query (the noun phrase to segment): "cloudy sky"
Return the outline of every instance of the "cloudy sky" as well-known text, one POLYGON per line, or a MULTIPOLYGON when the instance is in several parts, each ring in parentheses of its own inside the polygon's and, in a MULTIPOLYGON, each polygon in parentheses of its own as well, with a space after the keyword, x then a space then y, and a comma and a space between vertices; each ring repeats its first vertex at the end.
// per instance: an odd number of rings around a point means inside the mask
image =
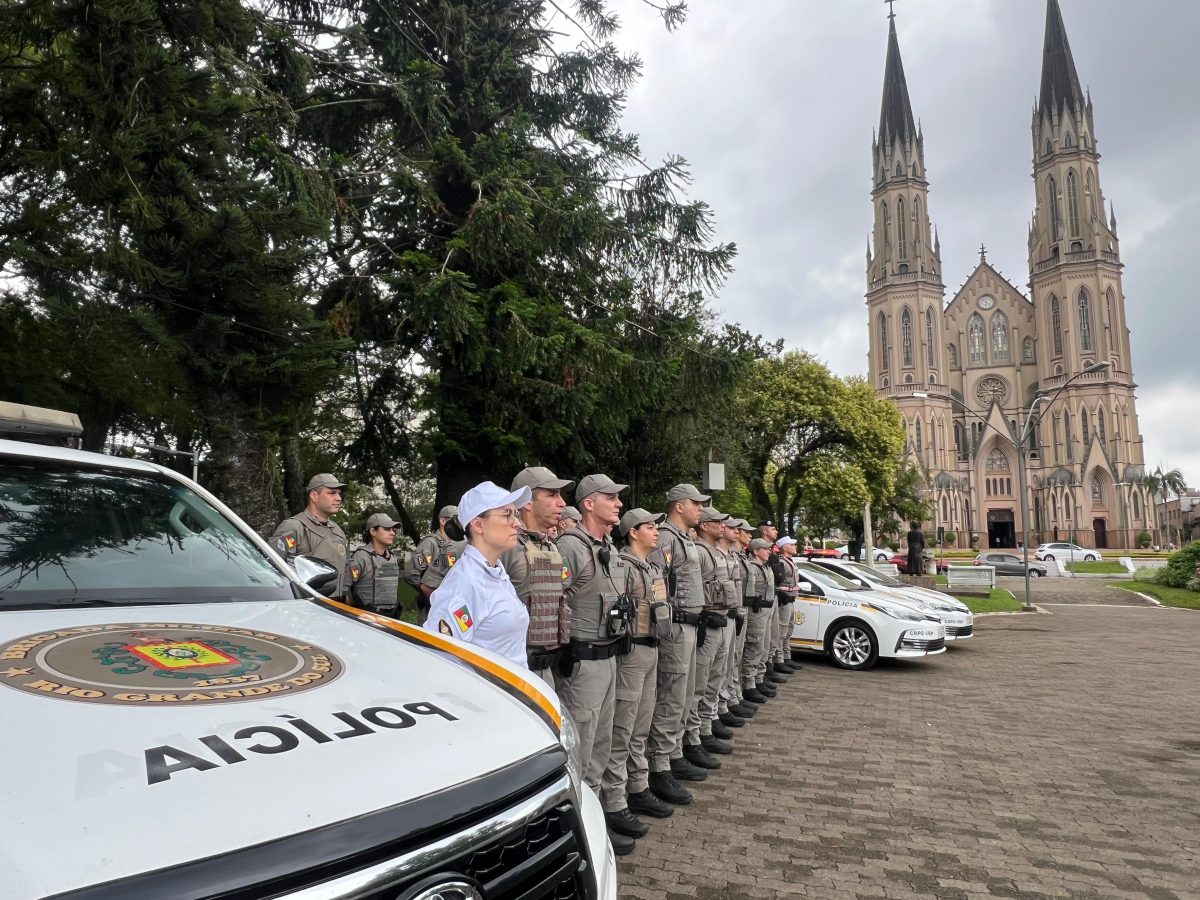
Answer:
MULTIPOLYGON (((688 158, 695 179, 692 194, 715 207, 720 238, 738 243, 737 269, 715 301, 725 318, 813 353, 841 374, 865 374, 867 345, 864 258, 872 211, 869 198, 872 130, 878 123, 887 33, 885 0, 691 0, 689 21, 671 35, 639 0, 614 0, 624 22, 618 43, 644 60, 644 77, 630 97, 625 127, 639 134, 648 160, 676 153, 688 158)), ((1115 203, 1147 464, 1182 468, 1191 485, 1200 484, 1200 306, 1194 264, 1200 256, 1200 104, 1199 4, 1188 0, 1059 0, 1081 83, 1092 92, 1104 195, 1115 203)), ((1027 295, 1027 226, 1033 210, 1031 111, 1039 87, 1046 0, 896 0, 897 27, 914 113, 922 121, 930 189, 929 214, 939 229, 948 300, 973 269, 983 242, 990 262, 1027 295)))

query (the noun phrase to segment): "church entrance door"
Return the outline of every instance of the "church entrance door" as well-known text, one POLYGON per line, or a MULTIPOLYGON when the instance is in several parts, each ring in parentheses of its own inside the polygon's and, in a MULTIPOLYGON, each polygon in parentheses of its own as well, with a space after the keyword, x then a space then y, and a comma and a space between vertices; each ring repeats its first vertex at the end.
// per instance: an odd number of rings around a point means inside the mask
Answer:
POLYGON ((989 510, 987 514, 988 538, 988 548, 1016 548, 1015 514, 1012 509, 1001 509, 999 510, 989 510))
POLYGON ((1107 549, 1106 519, 1101 518, 1093 519, 1093 523, 1095 546, 1098 549, 1107 549))

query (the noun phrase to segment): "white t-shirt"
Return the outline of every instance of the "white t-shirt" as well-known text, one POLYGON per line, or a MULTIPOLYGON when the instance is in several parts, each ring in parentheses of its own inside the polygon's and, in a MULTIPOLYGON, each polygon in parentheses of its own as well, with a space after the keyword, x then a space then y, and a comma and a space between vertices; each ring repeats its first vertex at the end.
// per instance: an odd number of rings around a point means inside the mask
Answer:
POLYGON ((529 621, 528 611, 518 597, 503 566, 492 567, 474 546, 468 545, 460 558, 431 596, 431 606, 424 627, 428 631, 461 640, 501 654, 521 667, 527 667, 526 643, 529 621))

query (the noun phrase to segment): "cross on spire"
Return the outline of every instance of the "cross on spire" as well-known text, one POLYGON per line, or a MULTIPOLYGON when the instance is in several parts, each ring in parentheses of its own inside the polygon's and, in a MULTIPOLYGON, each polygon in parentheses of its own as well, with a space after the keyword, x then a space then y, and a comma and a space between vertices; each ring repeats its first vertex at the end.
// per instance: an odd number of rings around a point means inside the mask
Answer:
POLYGON ((893 5, 896 0, 885 0, 883 1, 889 5, 889 10, 888 19, 894 19, 894 9, 893 5))
POLYGON ((985 245, 981 242, 980 251, 980 263, 986 263, 986 249, 985 245))

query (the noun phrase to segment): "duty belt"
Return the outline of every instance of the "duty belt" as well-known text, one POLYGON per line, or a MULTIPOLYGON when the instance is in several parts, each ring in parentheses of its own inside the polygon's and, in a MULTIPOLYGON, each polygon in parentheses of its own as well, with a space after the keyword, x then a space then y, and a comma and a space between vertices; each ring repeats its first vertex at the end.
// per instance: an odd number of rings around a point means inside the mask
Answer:
POLYGON ((712 629, 722 629, 730 621, 726 610, 705 610, 702 614, 707 628, 712 629))
POLYGON ((570 645, 570 655, 575 660, 584 661, 605 660, 628 652, 628 646, 626 641, 618 639, 609 643, 601 644, 573 640, 570 645))
POLYGON ((770 608, 773 604, 773 599, 764 597, 762 598, 747 598, 748 602, 747 604, 751 611, 756 613, 770 608))
POLYGON ((700 625, 702 617, 701 613, 692 613, 677 609, 673 609, 672 614, 672 623, 691 625, 695 627, 700 625))
POLYGON ((653 647, 657 647, 659 643, 658 638, 651 636, 646 636, 644 637, 633 637, 631 640, 634 645, 653 647))
POLYGON ((527 652, 528 666, 530 670, 537 671, 557 666, 561 660, 564 648, 559 647, 550 650, 530 649, 527 652))

